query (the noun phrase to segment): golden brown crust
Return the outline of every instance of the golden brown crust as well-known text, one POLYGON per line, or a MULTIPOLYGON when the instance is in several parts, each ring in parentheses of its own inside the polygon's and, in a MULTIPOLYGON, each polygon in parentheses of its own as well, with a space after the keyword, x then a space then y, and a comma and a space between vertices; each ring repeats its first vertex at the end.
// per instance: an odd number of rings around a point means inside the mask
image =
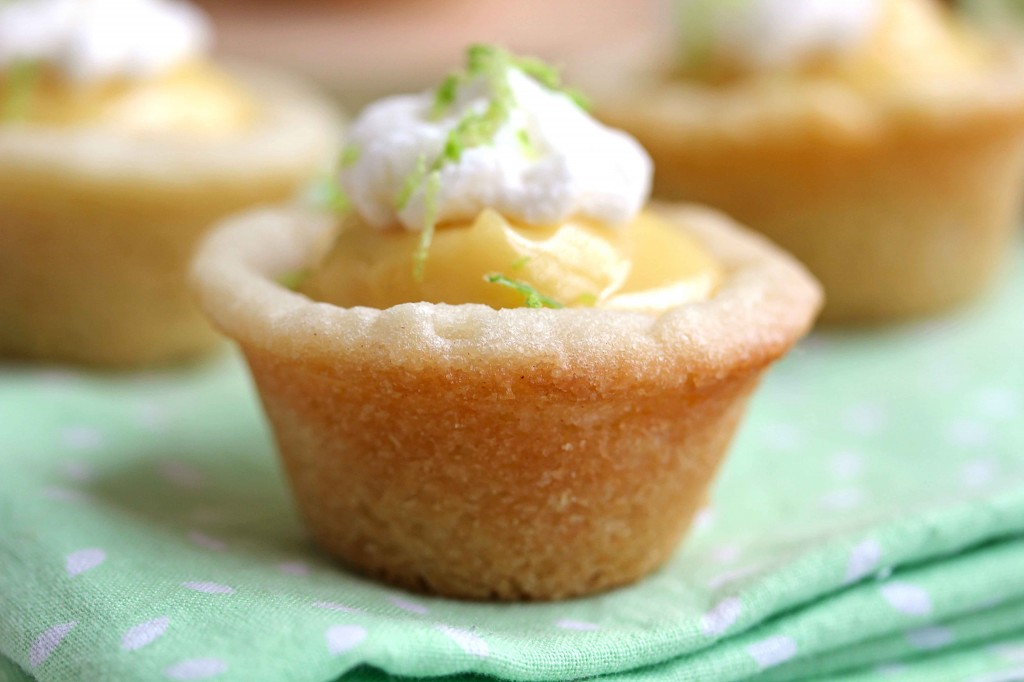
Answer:
POLYGON ((264 112, 251 128, 224 136, 155 135, 138 137, 101 129, 60 128, 28 125, 0 126, 0 355, 122 366, 148 365, 192 356, 209 349, 218 339, 196 308, 185 285, 185 273, 195 245, 213 222, 246 206, 289 199, 329 158, 338 130, 334 109, 313 92, 273 75, 244 69, 235 75, 252 91, 264 112))
POLYGON ((809 328, 821 300, 817 285, 788 257, 709 211, 664 206, 658 210, 695 235, 721 260, 729 275, 713 299, 650 315, 601 310, 496 310, 480 305, 405 304, 387 310, 345 309, 311 301, 274 284, 273 277, 311 262, 330 220, 291 212, 263 212, 235 219, 210 236, 195 263, 193 277, 201 302, 216 324, 242 344, 270 419, 300 508, 318 542, 353 567, 405 586, 463 598, 554 599, 593 592, 638 579, 666 561, 700 504, 762 370, 809 328))
POLYGON ((1024 190, 1024 57, 1010 51, 972 79, 909 83, 902 89, 867 92, 828 80, 763 81, 721 88, 654 77, 607 90, 598 115, 611 124, 629 130, 650 152, 656 165, 655 194, 664 198, 702 202, 716 207, 767 235, 805 263, 824 285, 828 300, 823 319, 850 323, 934 312, 971 298, 983 288, 999 264, 1019 212, 1024 190))
POLYGON ((695 383, 720 376, 725 366, 760 366, 778 357, 804 332, 821 298, 818 286, 797 262, 764 240, 743 230, 719 214, 700 208, 656 204, 655 209, 671 221, 685 227, 724 266, 724 282, 712 300, 672 308, 659 315, 596 309, 535 310, 523 308, 495 310, 483 305, 405 304, 382 310, 356 307, 347 309, 311 301, 274 283, 273 278, 312 263, 334 223, 330 217, 288 209, 255 212, 225 222, 205 243, 192 270, 201 304, 221 330, 244 344, 290 357, 329 363, 343 357, 375 362, 382 357, 392 364, 415 370, 425 365, 457 370, 483 363, 516 371, 550 365, 585 374, 603 374, 606 367, 645 373, 655 366, 675 381, 695 383))
POLYGON ((548 368, 526 374, 369 367, 352 361, 322 366, 287 360, 249 348, 246 353, 273 427, 299 508, 318 542, 351 566, 403 586, 462 598, 555 599, 598 591, 635 580, 665 562, 699 507, 760 371, 744 372, 700 389, 672 388, 611 374, 597 381, 548 368))

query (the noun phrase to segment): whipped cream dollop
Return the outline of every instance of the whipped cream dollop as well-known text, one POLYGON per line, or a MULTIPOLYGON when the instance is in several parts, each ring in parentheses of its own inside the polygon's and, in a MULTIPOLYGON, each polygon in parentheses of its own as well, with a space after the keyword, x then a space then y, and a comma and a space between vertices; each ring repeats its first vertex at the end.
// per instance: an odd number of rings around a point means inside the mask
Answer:
POLYGON ((59 70, 75 81, 86 82, 115 78, 144 78, 158 75, 180 63, 205 54, 211 39, 211 31, 208 21, 198 9, 177 0, 13 0, 0 3, 0 69, 20 60, 40 61, 59 70))
POLYGON ((625 225, 641 210, 649 194, 653 164, 645 151, 631 136, 598 123, 564 92, 544 86, 517 68, 509 67, 502 84, 513 103, 502 125, 488 142, 463 149, 458 159, 439 163, 451 133, 469 115, 484 113, 494 101, 494 82, 479 75, 460 85, 449 107, 438 116, 435 107, 435 92, 387 98, 369 106, 350 128, 349 142, 358 153, 357 160, 342 172, 342 184, 356 211, 372 226, 383 228, 399 224, 410 230, 422 230, 431 217, 437 223, 473 220, 483 209, 492 208, 509 219, 536 225, 558 224, 574 217, 588 218, 609 225, 625 225), (430 196, 429 182, 416 182, 405 202, 397 199, 423 166, 436 168, 435 196, 430 196))
POLYGON ((880 21, 885 0, 679 0, 682 49, 685 61, 697 62, 703 59, 723 61, 751 69, 773 69, 797 66, 809 59, 844 55, 856 50, 869 41, 880 21))

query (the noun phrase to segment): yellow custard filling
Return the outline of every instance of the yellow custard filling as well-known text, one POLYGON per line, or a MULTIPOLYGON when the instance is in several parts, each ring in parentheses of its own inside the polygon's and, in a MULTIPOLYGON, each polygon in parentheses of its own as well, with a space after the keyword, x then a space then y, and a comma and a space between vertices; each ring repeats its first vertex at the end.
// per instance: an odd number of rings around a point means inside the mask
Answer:
POLYGON ((972 33, 945 7, 933 0, 883 0, 877 25, 868 40, 858 49, 838 54, 811 54, 791 68, 765 72, 725 55, 707 56, 679 66, 680 76, 718 83, 725 83, 759 77, 795 76, 822 78, 837 78, 864 89, 897 86, 901 83, 922 79, 953 78, 974 74, 985 67, 988 61, 988 53, 972 33))
POLYGON ((85 126, 104 126, 130 132, 228 133, 244 129, 256 116, 256 106, 247 92, 228 76, 211 65, 198 61, 184 64, 160 76, 140 81, 120 79, 83 84, 71 82, 57 72, 44 66, 20 65, 5 73, 0 72, 0 102, 5 103, 4 122, 16 121, 62 127, 85 126))
POLYGON ((436 231, 422 278, 414 276, 413 259, 421 235, 401 229, 378 230, 350 217, 326 257, 303 282, 300 291, 314 299, 346 307, 361 306, 384 308, 403 303, 422 301, 453 304, 482 303, 498 309, 528 305, 526 291, 535 291, 549 307, 601 307, 655 312, 711 296, 722 278, 721 268, 697 241, 650 211, 644 212, 625 228, 610 228, 577 219, 555 226, 530 226, 514 224, 493 210, 485 210, 470 224, 445 225, 436 231))

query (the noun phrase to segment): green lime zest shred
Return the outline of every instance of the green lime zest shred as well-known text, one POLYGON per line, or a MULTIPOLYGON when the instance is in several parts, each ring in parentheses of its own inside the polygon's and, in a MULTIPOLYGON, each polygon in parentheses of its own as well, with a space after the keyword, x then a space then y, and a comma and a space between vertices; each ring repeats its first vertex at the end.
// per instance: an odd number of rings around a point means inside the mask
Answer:
POLYGON ((562 88, 562 92, 570 98, 582 110, 589 113, 592 109, 592 103, 589 97, 580 90, 575 88, 568 87, 566 88, 562 88))
POLYGON ((438 201, 440 189, 440 174, 439 170, 433 170, 427 177, 424 197, 425 201, 425 218, 418 245, 413 255, 413 277, 416 282, 422 282, 424 278, 426 263, 436 226, 438 210, 438 201))
POLYGON ((530 255, 523 255, 516 259, 511 263, 511 267, 513 270, 517 270, 521 269, 532 260, 533 257, 530 255))
POLYGON ((435 93, 435 98, 431 110, 430 118, 435 121, 443 117, 454 104, 458 93, 458 89, 462 82, 462 75, 457 72, 453 72, 447 76, 438 87, 435 93))
POLYGON ((560 309, 564 307, 561 303, 550 297, 544 295, 539 292, 531 285, 523 281, 512 279, 500 273, 491 273, 484 276, 485 281, 507 287, 512 289, 524 296, 526 307, 535 309, 540 308, 560 309))
POLYGON ((325 206, 330 212, 340 216, 348 214, 352 208, 351 200, 342 188, 336 177, 331 176, 325 184, 325 206))
POLYGON ((497 46, 479 43, 475 43, 467 47, 466 56, 466 71, 469 76, 475 76, 483 74, 489 70, 492 69, 496 60, 506 61, 509 55, 507 51, 497 46))
MULTIPOLYGON (((395 199, 395 205, 399 211, 403 211, 417 190, 424 187, 427 212, 420 244, 414 255, 414 277, 421 282, 428 250, 436 227, 437 199, 439 192, 440 172, 446 165, 459 162, 467 149, 493 144, 500 130, 509 120, 517 104, 508 76, 510 69, 518 69, 550 90, 563 93, 583 108, 587 108, 583 98, 575 91, 563 88, 558 70, 536 58, 515 56, 503 48, 484 44, 474 44, 467 48, 465 70, 448 75, 436 89, 429 117, 435 121, 447 114, 457 99, 459 87, 472 78, 483 77, 490 91, 489 104, 481 111, 471 111, 465 114, 448 133, 439 155, 430 164, 422 155, 412 172, 405 179, 395 199)), ((538 156, 538 151, 527 131, 523 130, 516 135, 527 157, 538 156)))
POLYGON ((341 216, 347 215, 351 209, 351 201, 343 189, 335 171, 328 171, 320 174, 312 180, 306 191, 305 195, 313 207, 341 216))
POLYGON ((427 167, 425 155, 421 154, 418 158, 413 172, 406 178, 400 191, 395 200, 395 205, 398 211, 404 210, 412 196, 427 176, 427 167))
POLYGON ((511 57, 511 64, 550 90, 559 90, 562 86, 561 74, 557 68, 537 58, 526 56, 511 57))
POLYGON ((308 277, 311 273, 308 267, 296 270, 290 271, 283 273, 276 278, 277 283, 292 291, 296 291, 308 277))
POLYGON ((41 76, 42 65, 40 61, 29 59, 19 59, 14 61, 8 72, 2 119, 9 121, 20 121, 29 117, 34 93, 41 76))
POLYGON ((361 148, 351 142, 343 148, 339 162, 341 169, 349 168, 357 163, 361 154, 361 148))
POLYGON ((598 297, 595 293, 587 292, 578 296, 576 300, 576 304, 586 307, 594 307, 598 301, 598 297))
POLYGON ((540 153, 526 129, 520 129, 517 133, 517 138, 524 156, 529 159, 535 159, 539 157, 540 153))

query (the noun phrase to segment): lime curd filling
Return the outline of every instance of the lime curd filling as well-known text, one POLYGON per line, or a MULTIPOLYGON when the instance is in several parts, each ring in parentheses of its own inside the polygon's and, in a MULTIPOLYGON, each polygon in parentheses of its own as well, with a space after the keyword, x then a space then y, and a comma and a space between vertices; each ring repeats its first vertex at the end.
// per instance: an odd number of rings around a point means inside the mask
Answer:
POLYGON ((836 78, 865 89, 895 86, 916 80, 967 77, 986 67, 989 57, 982 44, 942 4, 930 0, 800 0, 686 0, 689 10, 681 16, 683 49, 678 74, 686 78, 718 82, 790 76, 836 78))
POLYGON ((245 129, 257 116, 257 107, 248 92, 227 75, 203 60, 194 60, 179 65, 162 73, 140 79, 117 77, 85 82, 73 81, 57 70, 46 66, 28 63, 12 66, 0 74, 0 102, 4 103, 4 123, 19 122, 62 127, 108 127, 130 133, 183 132, 193 134, 225 134, 245 129))
POLYGON ((6 0, 0 2, 0 124, 35 124, 54 127, 110 128, 120 133, 179 132, 190 134, 231 132, 246 127, 255 116, 256 107, 244 89, 210 63, 207 56, 212 38, 210 22, 202 11, 180 0, 6 0))
POLYGON ((711 297, 722 278, 721 266, 698 242, 651 211, 643 211, 625 227, 612 230, 591 220, 570 220, 557 225, 537 226, 511 222, 493 210, 483 210, 474 221, 440 225, 431 247, 429 266, 418 279, 409 265, 418 246, 418 235, 400 228, 381 230, 369 226, 356 217, 348 218, 332 248, 301 284, 300 291, 313 299, 345 307, 363 306, 381 308, 417 301, 453 304, 478 303, 497 308, 524 307, 592 307, 654 312, 711 297))

